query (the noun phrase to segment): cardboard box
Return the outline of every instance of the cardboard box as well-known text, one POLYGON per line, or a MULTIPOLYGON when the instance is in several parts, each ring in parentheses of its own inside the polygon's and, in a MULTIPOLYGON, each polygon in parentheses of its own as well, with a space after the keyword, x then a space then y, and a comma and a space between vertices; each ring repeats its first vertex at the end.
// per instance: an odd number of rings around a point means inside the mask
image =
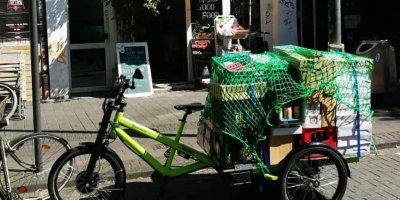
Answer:
MULTIPOLYGON (((318 102, 320 103, 321 117, 321 126, 319 127, 333 127, 335 126, 336 106, 336 101, 333 97, 326 94, 321 90, 317 90, 319 91, 314 92, 310 97, 306 99, 306 103, 309 102, 318 102)), ((320 128, 318 127, 311 127, 314 128, 320 128)))
POLYGON ((270 139, 269 143, 270 147, 270 165, 276 165, 284 159, 289 153, 293 148, 293 136, 289 135, 291 136, 271 136, 270 139))
POLYGON ((211 155, 213 139, 213 130, 212 123, 208 120, 203 120, 199 123, 197 137, 197 142, 202 149, 209 155, 211 155))

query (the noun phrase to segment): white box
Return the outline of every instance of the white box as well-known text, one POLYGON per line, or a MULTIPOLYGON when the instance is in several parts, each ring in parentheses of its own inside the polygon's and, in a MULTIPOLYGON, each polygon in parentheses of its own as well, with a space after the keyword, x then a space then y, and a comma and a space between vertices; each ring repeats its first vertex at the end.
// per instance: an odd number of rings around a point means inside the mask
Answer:
MULTIPOLYGON (((351 126, 342 126, 337 128, 337 136, 338 140, 340 138, 352 137, 355 139, 357 139, 357 127, 353 125, 349 125, 351 126)), ((360 137, 362 138, 369 139, 370 141, 370 137, 372 136, 372 124, 368 122, 367 122, 360 124, 360 137)))
MULTIPOLYGON (((338 138, 337 145, 337 147, 350 147, 357 146, 357 139, 353 137, 341 137, 343 138, 338 138)), ((364 139, 361 139, 360 137, 360 145, 370 145, 371 143, 371 137, 364 136, 364 139)))
MULTIPOLYGON (((357 114, 353 114, 349 115, 336 115, 336 127, 351 126, 355 126, 356 124, 356 122, 357 114)), ((365 124, 370 124, 371 122, 371 117, 369 116, 363 115, 359 115, 359 121, 360 125, 365 124)))
MULTIPOLYGON (((353 146, 355 147, 338 147, 337 150, 345 157, 357 157, 357 154, 358 150, 357 146, 353 146)), ((365 156, 370 154, 370 145, 361 145, 360 148, 360 156, 365 156)))
POLYGON ((271 135, 276 136, 292 135, 295 134, 302 134, 302 126, 298 126, 294 127, 280 128, 272 128, 271 131, 271 135))
POLYGON ((304 113, 304 121, 302 125, 303 128, 321 128, 321 103, 319 102, 315 102, 311 103, 304 103, 303 105, 304 113))

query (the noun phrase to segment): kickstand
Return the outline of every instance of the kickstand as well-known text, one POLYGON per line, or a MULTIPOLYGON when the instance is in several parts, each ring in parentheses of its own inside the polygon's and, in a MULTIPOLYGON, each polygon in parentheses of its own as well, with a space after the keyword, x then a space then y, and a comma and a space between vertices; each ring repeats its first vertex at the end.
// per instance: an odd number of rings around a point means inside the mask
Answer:
POLYGON ((164 177, 162 182, 161 185, 160 190, 158 194, 158 198, 160 198, 164 196, 164 192, 166 191, 168 182, 168 177, 164 177))
POLYGON ((156 183, 161 183, 160 190, 157 196, 158 198, 162 198, 166 189, 167 189, 168 179, 169 181, 168 177, 165 177, 161 175, 158 171, 154 171, 151 176, 150 176, 153 182, 156 183))

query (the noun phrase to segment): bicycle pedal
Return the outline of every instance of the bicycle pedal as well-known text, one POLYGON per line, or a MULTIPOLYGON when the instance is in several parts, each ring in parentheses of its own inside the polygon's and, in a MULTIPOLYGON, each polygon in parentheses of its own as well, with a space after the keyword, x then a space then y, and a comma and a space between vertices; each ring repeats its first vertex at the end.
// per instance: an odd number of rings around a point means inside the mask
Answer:
POLYGON ((167 158, 169 157, 171 150, 169 147, 164 153, 164 157, 167 158))
POLYGON ((190 155, 180 151, 176 152, 179 153, 177 154, 183 158, 187 159, 191 159, 192 157, 190 155))

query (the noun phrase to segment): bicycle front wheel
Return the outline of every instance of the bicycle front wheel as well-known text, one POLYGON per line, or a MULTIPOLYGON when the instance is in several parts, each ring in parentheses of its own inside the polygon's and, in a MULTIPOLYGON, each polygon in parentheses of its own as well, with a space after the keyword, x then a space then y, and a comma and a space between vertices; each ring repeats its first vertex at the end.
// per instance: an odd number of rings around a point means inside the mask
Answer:
POLYGON ((17 106, 17 96, 13 87, 9 85, 4 83, 0 83, 0 120, 4 118, 10 119, 14 114, 16 110, 17 106))
POLYGON ((7 163, 9 170, 10 185, 13 193, 17 193, 21 198, 25 200, 48 199, 49 197, 47 186, 48 177, 50 170, 56 159, 71 148, 67 141, 56 135, 39 133, 41 134, 29 134, 10 142, 10 148, 8 151, 8 155, 14 159, 8 159, 7 163), (38 155, 41 159, 36 161, 36 159, 38 155), (34 141, 38 142, 36 146, 34 141), (35 147, 39 147, 35 149, 35 147))
POLYGON ((282 176, 282 192, 285 200, 305 199, 312 200, 338 200, 342 199, 346 189, 347 181, 347 169, 343 160, 337 153, 327 147, 321 146, 312 146, 295 153, 291 158, 290 157, 282 176))
POLYGON ((112 200, 117 199, 124 189, 126 176, 123 167, 111 153, 107 151, 102 152, 97 161, 93 173, 89 175, 86 170, 89 160, 92 155, 94 150, 90 148, 74 148, 69 153, 65 154, 57 160, 50 172, 48 183, 49 192, 52 200, 58 200, 83 199, 88 200, 93 199, 112 200), (71 161, 73 161, 73 165, 70 165, 71 161))

